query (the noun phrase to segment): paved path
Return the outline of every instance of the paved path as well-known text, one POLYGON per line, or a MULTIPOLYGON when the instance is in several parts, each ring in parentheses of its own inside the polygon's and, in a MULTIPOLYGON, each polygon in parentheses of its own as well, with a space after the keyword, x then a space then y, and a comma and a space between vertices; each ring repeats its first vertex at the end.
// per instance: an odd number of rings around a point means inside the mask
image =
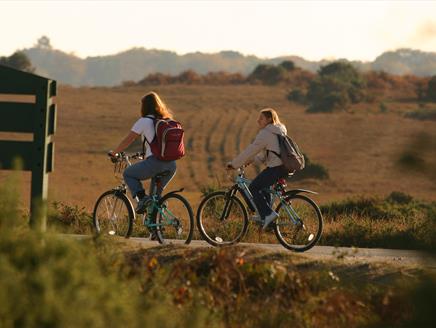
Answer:
MULTIPOLYGON (((303 253, 298 253, 310 258, 317 259, 344 259, 348 261, 365 262, 387 262, 391 264, 408 265, 420 265, 436 269, 436 258, 427 256, 424 252, 409 250, 366 248, 337 247, 327 246, 316 246, 311 249, 303 253)), ((241 243, 238 245, 258 248, 273 252, 292 252, 277 244, 267 244, 241 243)), ((131 238, 129 239, 140 243, 145 247, 155 247, 159 245, 157 241, 153 241, 143 238, 131 238)), ((204 241, 195 240, 188 246, 193 247, 212 247, 204 241)))

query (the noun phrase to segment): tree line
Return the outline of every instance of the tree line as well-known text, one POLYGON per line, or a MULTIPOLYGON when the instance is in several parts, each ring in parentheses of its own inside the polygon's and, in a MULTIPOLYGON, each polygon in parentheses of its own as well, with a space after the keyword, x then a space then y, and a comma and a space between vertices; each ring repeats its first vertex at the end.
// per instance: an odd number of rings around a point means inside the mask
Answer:
MULTIPOLYGON (((373 71, 362 73, 347 61, 337 61, 320 67, 316 74, 298 67, 289 59, 276 65, 272 64, 258 64, 251 73, 246 76, 240 73, 231 73, 222 71, 200 74, 192 70, 188 70, 176 75, 157 73, 149 74, 139 81, 123 81, 124 86, 142 85, 147 86, 174 84, 232 85, 245 84, 280 85, 290 88, 287 96, 288 100, 307 105, 307 112, 331 112, 348 108, 352 104, 377 101, 383 98, 388 98, 395 93, 421 102, 428 101, 436 102, 436 75, 431 77, 418 77, 411 75, 397 76, 381 71, 377 72, 373 71)), ((0 64, 28 72, 34 72, 31 62, 24 52, 18 51, 8 57, 0 57, 0 64)))

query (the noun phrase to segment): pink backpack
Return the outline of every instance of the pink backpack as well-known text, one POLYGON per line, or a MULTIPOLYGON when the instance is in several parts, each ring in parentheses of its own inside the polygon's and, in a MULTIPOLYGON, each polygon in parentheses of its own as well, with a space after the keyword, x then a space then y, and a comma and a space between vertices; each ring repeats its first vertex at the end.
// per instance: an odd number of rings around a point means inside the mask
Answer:
POLYGON ((179 159, 185 155, 185 152, 183 139, 184 135, 184 131, 180 123, 174 120, 170 119, 157 119, 150 117, 146 117, 153 120, 155 129, 155 136, 151 143, 150 143, 144 138, 143 148, 145 148, 145 142, 149 143, 152 153, 157 159, 165 161, 170 161, 179 159))

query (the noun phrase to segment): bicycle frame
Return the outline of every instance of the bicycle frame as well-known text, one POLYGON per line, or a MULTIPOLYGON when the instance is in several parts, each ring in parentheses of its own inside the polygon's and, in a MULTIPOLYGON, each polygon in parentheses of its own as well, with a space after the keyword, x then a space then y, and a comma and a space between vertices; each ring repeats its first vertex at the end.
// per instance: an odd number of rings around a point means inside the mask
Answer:
MULTIPOLYGON (((144 215, 143 221, 143 225, 149 228, 154 228, 154 227, 172 224, 172 220, 169 216, 175 217, 167 208, 166 210, 170 215, 166 215, 161 206, 159 206, 159 201, 161 197, 158 193, 158 189, 160 182, 158 178, 153 184, 150 193, 151 199, 151 203, 147 211, 147 215, 144 215), (165 219, 165 223, 163 224, 152 223, 153 214, 154 214, 157 210, 165 219)), ((114 173, 121 173, 121 170, 132 165, 131 158, 136 158, 143 159, 142 155, 138 153, 132 155, 128 155, 124 153, 120 153, 120 162, 115 163, 114 173), (123 167, 123 163, 127 164, 123 167)), ((127 188, 126 184, 122 178, 122 184, 112 189, 125 194, 127 193, 127 188)), ((170 193, 174 193, 183 192, 183 187, 181 189, 169 192, 170 193)))
MULTIPOLYGON (((243 168, 238 169, 238 174, 235 180, 236 183, 230 189, 227 194, 227 200, 225 205, 224 210, 220 219, 223 220, 227 218, 230 212, 232 202, 229 201, 233 195, 234 197, 239 190, 248 208, 253 212, 259 215, 259 212, 256 206, 252 195, 248 187, 252 181, 246 178, 243 168)), ((283 190, 278 189, 271 187, 267 190, 271 195, 271 205, 278 199, 291 219, 295 225, 300 225, 302 221, 301 220, 298 215, 289 203, 285 199, 284 195, 283 190)))

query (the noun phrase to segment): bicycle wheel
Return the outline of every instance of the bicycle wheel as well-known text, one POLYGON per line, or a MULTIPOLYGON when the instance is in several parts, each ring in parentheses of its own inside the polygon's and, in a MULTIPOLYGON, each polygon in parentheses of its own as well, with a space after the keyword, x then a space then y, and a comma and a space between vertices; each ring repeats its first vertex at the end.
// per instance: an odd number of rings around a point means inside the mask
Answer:
POLYGON ((292 195, 286 197, 286 207, 281 203, 278 205, 276 211, 279 215, 275 222, 274 228, 276 237, 285 248, 298 252, 303 252, 313 247, 318 241, 320 239, 323 227, 323 223, 321 211, 314 201, 308 197, 303 195, 292 195))
POLYGON ((192 209, 188 201, 182 196, 178 194, 171 193, 166 195, 159 200, 159 208, 156 212, 155 223, 156 221, 156 236, 160 244, 168 243, 179 244, 190 244, 194 230, 194 217, 192 209))
POLYGON ((121 236, 129 238, 132 232, 132 228, 134 219, 134 213, 133 208, 129 200, 125 194, 117 190, 111 190, 102 194, 98 199, 95 205, 93 213, 93 226, 98 234, 104 234, 121 236))
POLYGON ((199 206, 197 214, 197 224, 203 239, 213 246, 219 246, 230 245, 238 242, 246 235, 248 226, 248 219, 247 210, 239 198, 233 196, 229 199, 227 199, 227 193, 223 191, 219 191, 210 194, 203 199, 199 206), (225 208, 227 213, 224 215, 225 208))

